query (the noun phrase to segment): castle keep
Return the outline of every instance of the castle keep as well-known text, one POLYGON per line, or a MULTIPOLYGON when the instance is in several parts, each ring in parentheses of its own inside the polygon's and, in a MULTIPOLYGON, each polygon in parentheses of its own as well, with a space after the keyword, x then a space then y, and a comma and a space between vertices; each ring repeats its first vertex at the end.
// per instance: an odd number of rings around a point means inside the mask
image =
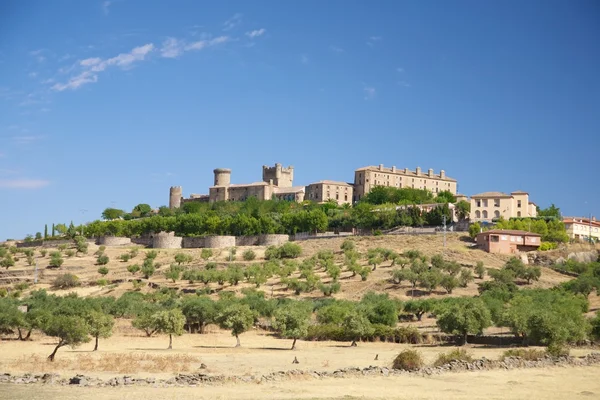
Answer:
POLYGON ((445 171, 441 170, 439 174, 434 174, 432 168, 423 174, 418 166, 414 172, 408 169, 384 168, 382 164, 377 167, 371 166, 360 168, 355 171, 354 183, 324 180, 304 186, 293 186, 294 172, 294 166, 283 167, 279 162, 272 166, 262 165, 262 181, 245 184, 231 184, 231 169, 223 168, 214 168, 214 184, 209 189, 209 194, 191 194, 189 198, 184 198, 181 186, 174 186, 170 188, 169 206, 172 209, 181 207, 184 203, 193 201, 206 202, 229 201, 244 201, 250 197, 254 197, 260 200, 268 200, 275 199, 301 202, 305 199, 321 203, 334 200, 338 205, 357 202, 375 186, 409 187, 429 190, 435 194, 441 191, 449 191, 456 195, 457 189, 457 180, 445 176, 445 171))

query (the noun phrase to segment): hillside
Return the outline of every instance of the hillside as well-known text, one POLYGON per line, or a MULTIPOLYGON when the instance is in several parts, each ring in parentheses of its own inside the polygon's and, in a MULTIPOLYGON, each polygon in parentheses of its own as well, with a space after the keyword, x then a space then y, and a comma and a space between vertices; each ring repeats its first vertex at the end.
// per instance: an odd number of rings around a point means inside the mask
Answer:
MULTIPOLYGON (((82 256, 64 257, 64 264, 59 268, 48 268, 49 254, 57 249, 49 248, 46 257, 40 256, 40 249, 35 249, 35 258, 38 264, 38 284, 30 288, 50 288, 52 282, 59 274, 70 273, 79 277, 82 286, 74 290, 83 296, 119 295, 134 288, 131 281, 140 278, 140 273, 133 275, 127 271, 127 266, 133 264, 141 265, 145 255, 150 249, 140 249, 139 254, 128 262, 119 261, 119 256, 130 251, 134 246, 108 247, 104 253, 111 259, 106 266, 109 272, 105 278, 112 284, 104 287, 98 286, 94 283, 103 276, 99 275, 94 254, 99 247, 91 244, 87 255, 82 256)), ((447 235, 447 247, 443 247, 442 235, 408 236, 401 235, 368 237, 352 237, 358 251, 364 256, 369 249, 386 248, 401 253, 408 250, 418 250, 428 257, 441 253, 446 260, 456 262, 466 267, 473 266, 481 260, 487 268, 499 268, 510 258, 504 255, 490 254, 476 248, 463 236, 455 233, 447 235)), ((341 289, 333 298, 359 300, 367 291, 384 292, 395 298, 409 299, 413 294, 410 283, 393 284, 390 279, 390 262, 384 262, 364 280, 343 268, 340 279, 341 289)), ((207 287, 199 282, 191 284, 183 279, 173 282, 165 279, 164 272, 174 260, 174 254, 183 253, 192 255, 192 262, 183 266, 184 269, 203 269, 207 262, 200 257, 201 249, 160 249, 156 261, 162 265, 148 281, 151 286, 163 286, 193 291, 207 287)), ((237 260, 228 262, 229 249, 216 249, 208 262, 216 262, 219 270, 232 263, 245 267, 255 263, 264 263, 265 246, 237 247, 237 260), (250 262, 242 261, 242 253, 248 249, 255 251, 256 259, 250 262)), ((24 254, 17 254, 18 259, 14 267, 0 271, 0 287, 10 287, 19 282, 33 283, 34 267, 28 266, 24 254)), ((311 257, 323 250, 332 250, 335 254, 335 263, 342 265, 344 257, 340 249, 343 238, 309 240, 297 242, 302 248, 301 260, 311 257)), ((450 296, 439 286, 431 294, 416 289, 413 295, 422 297, 471 296, 476 294, 478 285, 482 280, 476 279, 464 288, 456 288, 450 296)), ((547 268, 542 268, 542 275, 538 282, 531 283, 530 287, 550 288, 571 278, 547 268)), ((280 283, 279 277, 272 277, 259 289, 274 297, 297 297, 280 283)), ((244 282, 235 286, 212 283, 208 285, 217 292, 221 290, 233 290, 239 292, 242 288, 254 286, 244 282)), ((301 297, 323 297, 322 293, 316 290, 309 293, 303 293, 301 297)), ((316 270, 323 283, 328 283, 331 279, 321 270, 316 270)), ((360 264, 366 266, 367 258, 361 257, 360 264)), ((152 290, 148 285, 142 291, 152 290)))

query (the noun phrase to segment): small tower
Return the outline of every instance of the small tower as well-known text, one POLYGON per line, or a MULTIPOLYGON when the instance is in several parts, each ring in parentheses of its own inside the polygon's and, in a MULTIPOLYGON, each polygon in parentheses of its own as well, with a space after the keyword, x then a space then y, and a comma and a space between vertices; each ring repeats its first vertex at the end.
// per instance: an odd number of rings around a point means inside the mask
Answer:
POLYGON ((230 185, 231 177, 231 169, 223 168, 217 168, 213 170, 214 174, 214 186, 228 186, 230 185))
POLYGON ((170 187, 169 208, 172 209, 178 208, 181 206, 182 192, 182 187, 180 186, 173 186, 171 187, 170 187))

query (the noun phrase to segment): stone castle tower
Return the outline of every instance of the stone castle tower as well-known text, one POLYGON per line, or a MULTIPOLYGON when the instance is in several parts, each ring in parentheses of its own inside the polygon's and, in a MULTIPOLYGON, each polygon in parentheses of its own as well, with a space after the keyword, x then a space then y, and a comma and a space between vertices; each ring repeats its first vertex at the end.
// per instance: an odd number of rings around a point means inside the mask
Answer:
POLYGON ((213 170, 214 174, 214 186, 229 186, 231 182, 231 169, 223 168, 217 168, 213 170))
POLYGON ((182 194, 182 187, 180 186, 172 186, 174 187, 170 187, 169 208, 172 209, 178 208, 181 206, 182 194))
POLYGON ((263 170, 262 175, 264 182, 269 183, 272 181, 273 185, 283 188, 292 187, 293 180, 294 166, 289 166, 285 169, 280 163, 276 163, 274 167, 263 165, 262 170, 263 170))

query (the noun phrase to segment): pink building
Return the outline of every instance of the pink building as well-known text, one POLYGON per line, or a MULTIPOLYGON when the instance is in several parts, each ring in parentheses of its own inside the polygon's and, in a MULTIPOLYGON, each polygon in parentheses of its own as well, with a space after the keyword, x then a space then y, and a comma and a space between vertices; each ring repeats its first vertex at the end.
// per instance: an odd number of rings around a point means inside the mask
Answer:
POLYGON ((501 230, 497 229, 483 232, 478 234, 476 240, 478 246, 484 250, 491 253, 510 254, 515 254, 520 252, 524 252, 537 250, 541 243, 541 235, 531 232, 516 230, 501 230))

